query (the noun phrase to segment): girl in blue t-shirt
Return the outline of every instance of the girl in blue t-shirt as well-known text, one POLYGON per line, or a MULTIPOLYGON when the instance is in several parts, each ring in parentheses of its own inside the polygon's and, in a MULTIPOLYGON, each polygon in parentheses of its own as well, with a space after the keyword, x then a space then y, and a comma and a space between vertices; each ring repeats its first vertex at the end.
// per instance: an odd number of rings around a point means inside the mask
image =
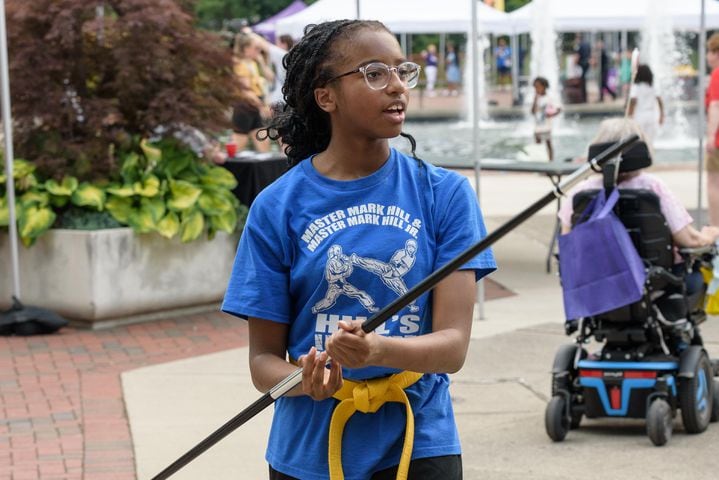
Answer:
POLYGON ((467 178, 426 163, 414 157, 414 139, 402 132, 410 89, 416 86, 421 67, 406 60, 393 34, 377 21, 341 20, 308 27, 302 40, 285 56, 284 109, 276 115, 264 134, 283 143, 291 169, 259 194, 250 209, 223 304, 222 310, 249 320, 250 366, 254 386, 265 393, 301 366, 303 383, 277 400, 266 455, 272 479, 314 479, 341 478, 360 480, 393 478, 408 471, 409 479, 460 479, 462 475, 460 446, 449 394, 447 373, 460 370, 468 348, 475 300, 475 281, 496 268, 491 251, 486 251, 440 282, 433 291, 421 296, 368 335, 360 329, 363 322, 486 235, 481 213, 467 178), (388 139, 403 134, 412 142, 412 158, 389 147, 388 139))

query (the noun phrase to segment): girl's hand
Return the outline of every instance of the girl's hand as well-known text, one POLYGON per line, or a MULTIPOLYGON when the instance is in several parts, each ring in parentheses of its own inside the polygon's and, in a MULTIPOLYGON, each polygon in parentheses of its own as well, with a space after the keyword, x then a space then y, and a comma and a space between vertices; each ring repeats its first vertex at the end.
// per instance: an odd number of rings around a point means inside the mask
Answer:
POLYGON ((297 360, 302 369, 302 391, 316 401, 324 400, 331 397, 335 392, 341 388, 343 382, 342 377, 341 365, 333 359, 330 363, 330 369, 324 368, 328 358, 328 352, 317 352, 316 348, 312 347, 307 355, 302 356, 297 360))
POLYGON ((349 368, 359 368, 374 365, 378 365, 378 360, 381 356, 381 337, 374 332, 366 333, 361 329, 362 322, 357 319, 351 322, 339 321, 339 328, 327 341, 327 351, 332 358, 337 360, 343 365, 349 368))

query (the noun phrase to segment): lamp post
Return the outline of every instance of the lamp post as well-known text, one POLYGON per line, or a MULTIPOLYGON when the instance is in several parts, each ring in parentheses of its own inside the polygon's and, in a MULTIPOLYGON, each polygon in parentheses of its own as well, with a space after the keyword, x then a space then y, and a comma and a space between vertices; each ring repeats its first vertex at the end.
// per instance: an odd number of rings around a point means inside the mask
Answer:
POLYGON ((5 14, 5 0, 0 0, 0 101, 2 108, 2 119, 4 138, 4 152, 8 209, 9 213, 9 232, 13 293, 15 298, 21 298, 20 291, 18 236, 15 206, 15 195, 13 175, 13 163, 14 155, 13 148, 12 125, 9 80, 8 53, 5 14))

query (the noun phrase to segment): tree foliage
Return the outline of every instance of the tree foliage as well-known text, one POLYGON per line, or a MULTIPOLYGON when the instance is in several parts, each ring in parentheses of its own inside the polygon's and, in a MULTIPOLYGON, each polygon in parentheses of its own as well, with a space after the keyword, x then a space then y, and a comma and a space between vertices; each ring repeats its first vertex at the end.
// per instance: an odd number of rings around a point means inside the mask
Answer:
MULTIPOLYGON (((222 25, 224 21, 239 18, 245 19, 251 24, 256 23, 275 14, 290 5, 294 0, 197 0, 195 10, 201 25, 207 28, 219 29, 222 25)), ((310 5, 317 0, 303 0, 305 4, 310 5)))
POLYGON ((505 0, 505 10, 506 12, 510 12, 515 10, 529 3, 530 3, 531 0, 505 0))
POLYGON ((232 73, 230 53, 217 36, 194 29, 193 3, 188 0, 105 0, 101 3, 78 0, 6 0, 11 86, 17 156, 32 159, 41 171, 60 179, 66 174, 88 179, 106 177, 117 171, 120 152, 137 144, 137 139, 150 135, 156 127, 185 124, 207 131, 225 130, 229 124, 225 114, 236 92, 235 78, 232 73), (104 4, 104 15, 98 14, 97 5, 104 4))

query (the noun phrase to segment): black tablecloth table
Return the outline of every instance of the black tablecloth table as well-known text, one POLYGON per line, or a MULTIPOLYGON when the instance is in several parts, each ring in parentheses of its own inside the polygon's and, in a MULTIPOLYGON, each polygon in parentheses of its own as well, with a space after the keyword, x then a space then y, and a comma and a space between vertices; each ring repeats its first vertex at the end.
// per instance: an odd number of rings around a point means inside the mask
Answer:
MULTIPOLYGON (((486 158, 480 160, 479 167, 480 170, 513 172, 532 173, 538 173, 546 175, 555 187, 559 184, 562 176, 572 173, 581 166, 573 163, 555 161, 547 162, 525 161, 505 159, 486 158)), ((558 217, 556 217, 554 229, 545 263, 547 273, 551 273, 551 259, 554 253, 558 237, 560 233, 561 225, 558 217)), ((454 169, 464 169, 473 168, 473 165, 439 165, 443 167, 454 169)), ((557 197, 557 213, 561 205, 561 197, 557 197)))
MULTIPOLYGON (((249 206, 259 193, 263 189, 287 171, 287 158, 279 153, 265 153, 257 154, 249 152, 243 152, 236 157, 229 159, 222 165, 233 173, 238 182, 238 186, 232 191, 242 203, 249 206)), ((480 161, 480 170, 533 173, 538 173, 546 175, 556 187, 559 183, 562 176, 574 172, 580 165, 556 161, 548 162, 522 161, 516 160, 487 158, 480 161)), ((557 217, 546 261, 546 271, 551 272, 551 260, 560 230, 560 223, 557 217)), ((472 169, 474 165, 460 165, 438 164, 438 166, 451 169, 472 169)), ((561 205, 558 197, 557 211, 561 205)))
POLYGON ((229 158, 222 166, 231 172, 239 183, 233 192, 240 202, 245 205, 250 206, 260 191, 277 179, 287 170, 287 158, 281 155, 273 153, 263 154, 243 154, 233 158, 229 158))

